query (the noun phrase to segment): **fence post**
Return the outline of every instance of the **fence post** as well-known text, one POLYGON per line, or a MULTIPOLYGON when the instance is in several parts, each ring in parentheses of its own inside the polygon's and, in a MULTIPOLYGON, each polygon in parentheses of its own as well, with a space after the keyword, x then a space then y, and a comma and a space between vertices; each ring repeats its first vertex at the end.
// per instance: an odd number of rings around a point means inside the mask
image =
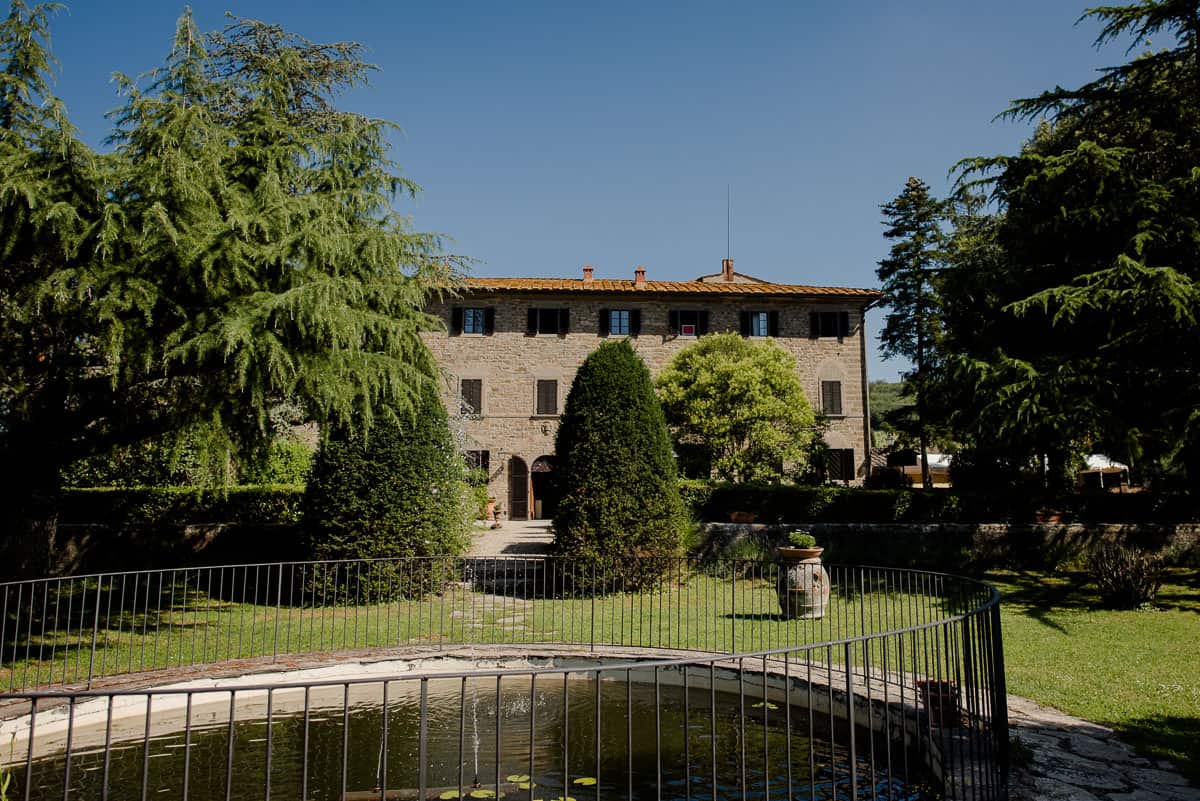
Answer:
POLYGON ((844 664, 846 679, 846 716, 848 727, 849 767, 851 787, 850 798, 855 799, 859 798, 858 791, 857 760, 855 729, 854 700, 852 666, 852 642, 846 642, 844 646, 844 664))
POLYGON ((737 619, 736 606, 736 586, 737 576, 736 563, 732 562, 730 568, 731 590, 731 610, 730 615, 731 637, 729 647, 730 654, 737 652, 736 635, 736 623, 737 619))
POLYGON ((1001 626, 1000 604, 998 598, 992 607, 990 616, 993 657, 991 661, 992 674, 989 678, 993 689, 992 726, 1001 784, 999 798, 1008 798, 1010 755, 1009 727, 1006 684, 1001 626))
POLYGON ((94 666, 98 635, 98 619, 99 615, 101 590, 103 583, 103 575, 98 577, 95 599, 95 606, 93 618, 93 633, 91 643, 87 684, 89 690, 92 685, 94 677, 94 666))

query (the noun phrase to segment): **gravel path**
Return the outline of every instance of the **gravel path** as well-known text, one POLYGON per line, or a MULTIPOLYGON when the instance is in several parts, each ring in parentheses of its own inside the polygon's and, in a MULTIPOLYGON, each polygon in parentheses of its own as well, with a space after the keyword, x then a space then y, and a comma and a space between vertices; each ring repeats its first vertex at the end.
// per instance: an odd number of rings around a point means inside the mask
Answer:
POLYGON ((533 521, 504 521, 499 529, 486 528, 482 523, 477 523, 471 547, 467 553, 472 556, 487 555, 529 555, 550 553, 554 535, 550 529, 551 521, 543 520, 533 521))

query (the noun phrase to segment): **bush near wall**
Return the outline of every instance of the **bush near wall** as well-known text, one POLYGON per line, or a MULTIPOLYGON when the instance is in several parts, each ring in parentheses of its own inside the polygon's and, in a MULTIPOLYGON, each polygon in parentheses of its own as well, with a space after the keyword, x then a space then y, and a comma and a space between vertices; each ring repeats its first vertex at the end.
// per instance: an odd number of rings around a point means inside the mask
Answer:
POLYGON ((302 485, 273 485, 236 486, 224 489, 203 489, 191 487, 85 488, 64 490, 60 506, 59 524, 90 524, 110 526, 139 525, 179 525, 234 522, 241 524, 294 524, 299 522, 304 490, 302 485))
POLYGON ((690 480, 679 483, 684 502, 699 521, 728 523, 735 516, 746 522, 913 523, 954 523, 1102 522, 1106 523, 1183 522, 1200 520, 1200 496, 1150 493, 1109 494, 1084 494, 1054 498, 1028 493, 994 493, 904 489, 894 490, 869 490, 856 487, 737 484, 690 480))
POLYGON ((225 490, 202 490, 192 487, 150 487, 67 489, 62 495, 58 527, 50 572, 56 575, 223 564, 240 564, 305 559, 298 525, 303 488, 292 485, 230 487, 225 490))

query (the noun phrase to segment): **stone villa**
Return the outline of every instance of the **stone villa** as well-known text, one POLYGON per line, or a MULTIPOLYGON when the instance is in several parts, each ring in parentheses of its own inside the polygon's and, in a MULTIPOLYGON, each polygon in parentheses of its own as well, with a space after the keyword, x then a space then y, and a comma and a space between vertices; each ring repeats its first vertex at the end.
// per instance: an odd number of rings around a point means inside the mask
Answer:
POLYGON ((444 319, 446 331, 427 335, 427 341, 447 377, 443 397, 450 414, 462 410, 469 460, 488 471, 490 491, 512 519, 551 517, 554 504, 549 482, 559 415, 577 367, 604 338, 628 337, 654 374, 679 350, 706 332, 739 331, 747 337, 771 337, 794 356, 813 409, 823 410, 831 423, 826 439, 833 453, 830 480, 860 481, 869 469, 870 442, 863 318, 881 294, 873 290, 769 283, 734 271, 732 259, 725 259, 720 272, 690 281, 650 281, 640 266, 632 280, 596 279, 589 265, 577 279, 509 278, 470 278, 461 296, 431 305, 427 311, 444 319))

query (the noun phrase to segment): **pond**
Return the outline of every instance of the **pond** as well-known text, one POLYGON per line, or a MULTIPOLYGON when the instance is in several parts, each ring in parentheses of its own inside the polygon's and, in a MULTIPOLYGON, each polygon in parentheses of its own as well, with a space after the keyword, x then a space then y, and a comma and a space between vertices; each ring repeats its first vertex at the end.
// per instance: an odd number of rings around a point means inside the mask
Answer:
MULTIPOLYGON (((420 681, 390 681, 386 708, 380 683, 372 701, 357 695, 344 704, 341 686, 335 687, 336 703, 311 697, 307 713, 292 703, 251 719, 193 715, 191 732, 158 733, 147 726, 114 738, 105 755, 103 721, 86 737, 82 718, 69 763, 62 753, 38 757, 32 764, 30 798, 102 799, 107 774, 108 799, 156 798, 251 801, 277 799, 323 801, 379 799, 385 771, 389 799, 418 799, 422 732, 426 743, 424 786, 429 799, 494 799, 497 794, 512 801, 631 799, 638 801, 790 798, 801 799, 851 798, 850 730, 825 715, 808 713, 804 692, 794 692, 790 708, 777 694, 767 697, 749 676, 730 692, 731 671, 713 686, 708 668, 606 671, 598 682, 595 673, 542 674, 531 687, 531 676, 430 678, 425 686, 423 727, 420 681)), ((936 797, 924 786, 917 756, 859 727, 854 734, 858 797, 910 801, 936 797)), ((25 790, 25 765, 14 766, 14 788, 25 790)))

